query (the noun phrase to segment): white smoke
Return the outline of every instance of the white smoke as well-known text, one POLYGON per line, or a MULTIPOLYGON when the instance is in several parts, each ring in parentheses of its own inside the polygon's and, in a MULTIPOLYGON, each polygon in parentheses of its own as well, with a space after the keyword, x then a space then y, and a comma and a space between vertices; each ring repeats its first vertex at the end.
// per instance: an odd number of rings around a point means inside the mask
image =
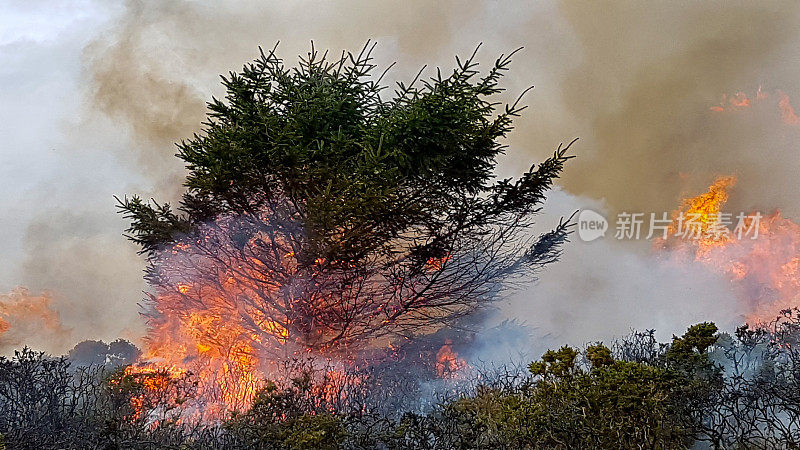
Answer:
POLYGON ((649 241, 618 241, 615 237, 615 219, 603 202, 572 195, 558 188, 549 195, 539 224, 545 229, 578 209, 588 209, 604 213, 610 228, 603 238, 585 243, 574 233, 559 262, 546 267, 536 282, 526 288, 515 291, 497 305, 497 310, 486 325, 487 331, 478 335, 478 346, 472 358, 514 361, 540 357, 544 351, 564 345, 582 346, 599 340, 609 344, 613 339, 623 337, 633 330, 642 331, 655 328, 657 338, 665 342, 674 334, 681 334, 689 325, 712 320, 722 329, 731 330, 744 322, 744 305, 732 289, 728 278, 714 273, 700 263, 680 262, 649 250, 649 241), (510 342, 497 343, 498 334, 492 328, 512 320, 517 326, 510 342))
MULTIPOLYGON (((516 175, 550 154, 558 142, 581 136, 561 187, 548 201, 546 222, 588 206, 612 216, 624 208, 671 210, 682 192, 707 185, 717 173, 737 173, 741 179, 731 205, 744 210, 782 207, 789 215, 800 210, 794 182, 800 163, 795 149, 799 132, 757 112, 722 118, 707 110, 724 94, 764 87, 783 90, 800 104, 800 87, 796 83, 800 37, 796 26, 799 6, 793 2, 660 3, 624 2, 403 2, 287 2, 245 0, 221 3, 156 0, 53 2, 9 1, 0 17, 0 84, 13 88, 0 90, 0 143, 0 193, 0 248, 4 254, 0 293, 22 284, 35 291, 52 290, 54 307, 78 339, 130 338, 144 331, 138 308, 143 263, 134 246, 120 237, 126 222, 115 213, 113 196, 132 192, 161 199, 176 199, 183 173, 172 144, 198 130, 206 101, 219 91, 218 74, 237 69, 257 55, 257 45, 268 47, 281 40, 280 52, 291 64, 295 55, 307 52, 313 39, 317 48, 357 49, 368 39, 378 39, 377 64, 399 63, 388 78, 409 80, 422 64, 451 68, 454 54, 466 55, 481 41, 484 62, 523 45, 507 78, 508 98, 535 84, 499 171, 501 177, 516 175)), ((621 245, 609 237, 590 243, 569 243, 560 262, 542 273, 540 282, 500 304, 497 319, 514 318, 531 326, 531 348, 564 341, 577 344, 627 333, 629 328, 656 328, 669 335, 700 319, 736 324, 740 311, 724 282, 696 267, 672 268, 659 265, 643 245, 621 245)))

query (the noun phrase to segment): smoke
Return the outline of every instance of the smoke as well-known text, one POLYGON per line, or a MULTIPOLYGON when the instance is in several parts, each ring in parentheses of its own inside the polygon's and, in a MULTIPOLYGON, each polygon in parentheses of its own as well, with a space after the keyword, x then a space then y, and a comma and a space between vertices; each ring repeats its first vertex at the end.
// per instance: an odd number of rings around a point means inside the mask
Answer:
MULTIPOLYGON (((540 357, 545 350, 567 344, 579 347, 597 341, 609 342, 634 330, 656 329, 659 340, 664 341, 695 323, 713 320, 721 329, 731 330, 745 322, 742 311, 747 310, 727 278, 698 262, 682 261, 678 263, 667 255, 632 251, 613 239, 613 230, 603 238, 590 242, 582 242, 576 234, 566 248, 559 262, 546 267, 535 286, 513 292, 497 306, 494 316, 487 320, 486 331, 479 333, 476 346, 470 355, 471 360, 517 361, 540 357), (514 324, 514 332, 499 339, 495 325, 507 330, 509 321, 514 324)), ((545 206, 545 213, 537 225, 545 229, 579 208, 589 208, 608 216, 608 207, 601 202, 571 195, 561 190, 551 192, 545 206)))
MULTIPOLYGON (((559 82, 565 123, 571 123, 582 138, 578 157, 565 173, 563 189, 548 198, 548 214, 565 215, 576 209, 590 207, 613 219, 619 211, 663 212, 673 210, 686 193, 698 194, 719 174, 735 174, 740 181, 727 206, 730 211, 770 210, 779 206, 790 216, 800 214, 800 203, 794 188, 800 161, 795 154, 800 131, 793 123, 787 100, 800 95, 796 82, 798 34, 791 29, 798 17, 797 3, 756 4, 739 2, 686 4, 605 2, 584 3, 562 2, 559 9, 582 48, 578 64, 565 70, 559 82), (725 93, 729 97, 742 90, 755 99, 760 86, 770 99, 732 113, 719 114, 711 110, 725 93)), ((695 322, 711 320, 728 330, 745 320, 741 313, 747 310, 726 279, 697 263, 671 264, 647 251, 648 245, 626 246, 607 239, 590 243, 572 242, 559 263, 549 268, 533 290, 516 294, 501 307, 496 319, 524 318, 533 337, 533 358, 546 348, 568 343, 576 345, 625 335, 630 328, 659 330, 662 340, 695 322)))
POLYGON ((793 25, 797 22, 800 5, 794 2, 751 3, 741 2, 676 4, 602 1, 589 4, 562 2, 561 10, 582 45, 582 61, 561 82, 564 103, 577 121, 581 136, 587 138, 580 158, 566 175, 564 185, 572 193, 595 197, 602 195, 613 210, 667 211, 684 190, 703 188, 718 174, 736 173, 742 182, 730 206, 738 209, 783 207, 792 214, 800 213, 800 201, 792 192, 800 162, 795 153, 800 131, 781 122, 777 108, 757 108, 740 115, 715 114, 709 107, 717 104, 723 94, 732 95, 741 90, 754 97, 760 84, 765 90, 782 89, 792 98, 800 100, 800 87, 796 82, 800 49, 793 25))
MULTIPOLYGON (((0 92, 4 104, 13 105, 2 117, 12 131, 0 131, 10 151, 3 159, 4 216, 0 219, 5 235, 0 237, 8 268, 1 279, 5 290, 21 282, 33 290, 52 289, 53 307, 78 339, 132 338, 144 329, 138 315, 143 261, 120 235, 126 224, 114 211, 112 194, 136 193, 174 201, 180 192, 183 169, 175 156, 174 143, 198 131, 211 95, 221 95, 218 76, 256 57, 258 44, 269 48, 280 40, 279 52, 289 60, 308 51, 312 38, 317 48, 357 49, 368 39, 378 40, 377 63, 383 66, 398 60, 388 79, 409 80, 423 64, 450 68, 454 54, 465 55, 483 40, 481 56, 485 61, 523 45, 507 79, 509 99, 533 83, 537 87, 525 100, 531 106, 519 120, 498 175, 513 176, 550 154, 558 142, 581 136, 559 191, 548 202, 548 220, 587 206, 613 216, 617 211, 670 212, 684 193, 700 191, 718 174, 736 174, 740 180, 728 206, 734 211, 782 207, 789 218, 800 211, 793 178, 800 168, 795 148, 800 129, 782 121, 778 90, 800 104, 800 86, 795 82, 800 40, 796 27, 800 5, 794 2, 657 3, 629 2, 397 2, 266 2, 251 0, 224 3, 134 0, 123 2, 84 1, 80 13, 65 14, 62 6, 15 6, 7 21, 18 23, 17 12, 51 33, 45 36, 24 34, 21 27, 0 27, 0 47, 0 81, 30 95, 0 92), (732 114, 710 111, 723 96, 742 91, 753 97, 760 84, 771 100, 732 114)), ((735 323, 739 312, 724 283, 701 270, 659 267, 643 245, 624 246, 609 240, 568 245, 561 262, 542 274, 540 282, 502 304, 497 317, 513 317, 527 323, 533 335, 573 341, 605 338, 604 333, 624 334, 630 326, 677 332, 690 321, 714 319, 735 323)))
POLYGON ((788 129, 772 112, 756 111, 736 117, 714 115, 709 109, 724 94, 780 89, 800 101, 800 90, 793 82, 798 56, 798 34, 793 31, 800 9, 796 2, 777 2, 766 5, 741 2, 649 5, 637 2, 551 3, 531 7, 521 3, 451 3, 340 2, 333 4, 300 1, 288 5, 243 1, 222 6, 190 1, 168 2, 129 1, 114 25, 87 48, 86 57, 91 70, 94 107, 128 125, 140 143, 135 150, 146 171, 180 180, 171 144, 196 132, 203 117, 205 101, 218 92, 217 74, 236 69, 256 55, 256 45, 270 46, 281 40, 281 53, 290 59, 307 51, 313 38, 319 48, 357 49, 369 38, 379 40, 378 63, 400 62, 389 78, 407 79, 423 64, 451 65, 453 53, 465 53, 484 40, 484 59, 525 44, 508 81, 510 97, 529 84, 539 85, 530 102, 535 110, 519 120, 519 132, 511 139, 517 149, 502 172, 517 173, 513 166, 540 158, 558 141, 577 134, 584 139, 580 157, 565 177, 564 186, 570 193, 604 199, 613 210, 655 208, 668 211, 684 191, 705 186, 716 173, 736 172, 742 179, 739 206, 796 209, 800 204, 785 198, 800 161, 792 156, 800 129, 788 129), (770 185, 760 182, 770 176, 770 185))
MULTIPOLYGON (((121 120, 131 127, 136 138, 154 145, 138 156, 148 170, 175 161, 165 148, 198 130, 205 113, 205 104, 218 89, 218 74, 237 69, 257 55, 257 46, 271 46, 282 40, 281 53, 292 57, 308 52, 312 38, 323 42, 324 48, 357 50, 369 39, 387 38, 391 56, 407 57, 430 48, 426 42, 442 43, 433 47, 445 47, 453 30, 453 24, 478 12, 479 8, 458 6, 453 2, 421 3, 410 9, 392 2, 343 2, 332 4, 315 2, 271 3, 252 1, 213 5, 192 1, 159 2, 127 1, 124 12, 109 31, 91 44, 86 53, 92 76, 94 105, 101 111, 121 120), (440 18, 429 22, 419 20, 420 12, 425 17, 440 18)), ((420 64, 421 58, 412 58, 412 64, 420 64)))
POLYGON ((135 175, 124 162, 125 135, 106 121, 90 121, 84 94, 86 87, 81 58, 84 47, 95 37, 95 30, 107 23, 109 11, 98 1, 86 0, 75 2, 57 0, 53 2, 12 2, 4 7, 0 20, 0 83, 11 88, 0 90, 0 117, 4 125, 0 130, 1 151, 0 202, 0 247, 3 251, 3 263, 0 272, 0 292, 8 292, 18 285, 26 286, 31 293, 47 292, 47 308, 61 320, 61 327, 70 333, 54 333, 13 317, 8 320, 12 341, 0 349, 3 354, 22 343, 57 353, 66 350, 78 340, 89 337, 112 340, 120 336, 139 335, 143 329, 136 304, 141 297, 141 262, 136 256, 136 248, 119 237, 125 222, 115 213, 112 194, 141 185, 141 177, 135 175))
MULTIPOLYGON (((122 220, 110 220, 104 223, 104 215, 90 213, 84 214, 66 211, 52 212, 48 216, 35 218, 29 226, 26 238, 27 257, 21 264, 23 275, 21 282, 26 286, 51 290, 54 299, 53 306, 58 312, 63 322, 73 328, 74 338, 80 340, 98 337, 122 337, 136 341, 140 336, 143 325, 139 319, 139 302, 144 285, 142 279, 141 260, 135 252, 133 244, 125 241, 120 235, 119 227, 114 234, 106 231, 113 226, 121 227, 122 220)), ((112 208, 108 208, 108 219, 117 219, 112 208)), ((75 344, 75 340, 65 344, 75 344)))

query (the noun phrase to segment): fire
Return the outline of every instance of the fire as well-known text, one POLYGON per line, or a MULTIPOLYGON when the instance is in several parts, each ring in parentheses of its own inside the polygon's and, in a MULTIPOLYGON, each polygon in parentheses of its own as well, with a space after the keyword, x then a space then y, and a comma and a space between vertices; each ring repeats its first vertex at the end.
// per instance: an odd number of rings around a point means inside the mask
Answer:
MULTIPOLYGON (((686 233, 677 233, 675 227, 670 228, 670 236, 658 242, 656 247, 667 248, 688 254, 709 268, 728 277, 748 306, 747 320, 759 322, 772 320, 781 310, 798 306, 800 289, 800 226, 777 211, 765 217, 756 214, 734 216, 721 211, 728 198, 728 191, 735 182, 734 177, 720 177, 711 185, 706 193, 685 200, 673 216, 673 220, 691 216, 696 217, 698 235, 693 239, 686 239, 686 233)), ((800 125, 800 119, 795 112, 788 95, 778 89, 769 94, 760 86, 753 97, 739 91, 733 96, 723 95, 721 103, 710 108, 714 112, 734 112, 744 110, 757 103, 765 104, 770 98, 780 115, 781 121, 787 125, 800 125)))
POLYGON ((800 123, 800 119, 796 114, 790 102, 788 95, 778 90, 780 96, 779 105, 783 122, 787 124, 796 125, 800 123))
MULTIPOLYGON (((452 284, 470 274, 450 274, 451 256, 432 258, 419 270, 405 274, 381 273, 381 264, 358 266, 351 262, 304 254, 303 246, 296 244, 303 232, 280 228, 272 210, 263 215, 222 217, 200 227, 197 233, 183 238, 154 257, 148 279, 151 289, 146 313, 149 327, 142 364, 131 370, 160 371, 180 368, 199 380, 196 401, 207 416, 217 418, 249 408, 267 379, 273 379, 283 361, 307 357, 345 361, 357 359, 358 352, 368 352, 373 356, 392 354, 389 332, 400 320, 401 314, 417 315, 433 325, 418 326, 406 333, 432 333, 441 327, 428 312, 416 312, 418 306, 427 306, 428 298, 413 293, 428 291, 420 287, 436 283, 452 284), (417 298, 413 305, 406 298, 417 298)), ((436 360, 448 374, 464 363, 445 346, 436 360)), ((334 384, 342 377, 333 372, 325 383, 334 384)))
MULTIPOLYGON (((723 94, 720 103, 709 108, 713 112, 733 112, 748 108, 753 104, 757 102, 763 102, 771 97, 759 86, 754 98, 748 97, 746 93, 739 91, 734 95, 730 96, 723 94)), ((777 105, 783 123, 789 125, 800 125, 800 119, 796 114, 794 109, 787 94, 779 90, 775 90, 775 96, 778 100, 777 105)))
MULTIPOLYGON (((132 373, 154 373, 164 372, 181 375, 191 373, 200 383, 197 394, 197 407, 202 409, 205 417, 220 418, 233 411, 245 409, 253 401, 259 388, 263 386, 264 372, 259 370, 260 362, 250 341, 242 336, 244 331, 222 314, 205 312, 190 312, 162 324, 163 328, 152 330, 147 342, 148 347, 143 364, 132 367, 132 373)), ((153 384, 152 388, 156 389, 161 385, 153 384)))
POLYGON ((800 226, 777 211, 763 218, 759 213, 735 216, 721 211, 728 198, 728 190, 736 182, 734 177, 720 177, 702 194, 685 200, 672 217, 697 217, 697 235, 690 238, 677 232, 674 226, 667 238, 656 243, 657 248, 676 250, 681 254, 688 254, 713 271, 728 276, 750 309, 746 313, 748 321, 763 322, 773 319, 781 310, 798 306, 800 302, 800 226))
POLYGON ((436 370, 438 378, 454 378, 459 376, 459 372, 463 371, 467 366, 467 362, 459 357, 457 352, 452 349, 452 340, 447 339, 444 344, 437 353, 436 358, 436 370))
POLYGON ((202 415, 198 412, 192 417, 186 417, 181 409, 184 402, 193 396, 196 385, 189 381, 191 374, 183 369, 175 367, 160 367, 141 365, 127 366, 121 373, 112 376, 109 380, 108 385, 113 396, 128 403, 129 410, 124 419, 131 421, 145 420, 155 427, 161 420, 170 419, 184 421, 198 418, 202 415))
POLYGON ((147 390, 152 391, 159 391, 165 389, 170 383, 170 381, 178 379, 187 374, 185 370, 173 367, 162 369, 157 369, 153 367, 143 367, 127 366, 124 371, 124 376, 137 376, 141 379, 142 387, 147 390))
POLYGON ((429 258, 426 263, 427 269, 433 271, 439 271, 443 269, 445 265, 450 259, 450 254, 442 257, 436 258, 429 258))
MULTIPOLYGON (((684 239, 692 239, 698 247, 698 258, 709 251, 711 247, 723 245, 730 239, 730 231, 722 221, 725 217, 721 211, 722 206, 729 200, 728 189, 734 185, 736 181, 734 176, 717 177, 713 184, 709 187, 707 192, 692 198, 685 199, 679 209, 672 214, 672 221, 668 231, 670 236, 679 236, 684 239)), ((673 242, 668 239, 666 244, 673 242)))
POLYGON ((25 288, 19 287, 6 294, 0 294, 0 351, 10 348, 15 348, 24 343, 36 345, 44 344, 48 342, 68 342, 67 336, 71 333, 62 324, 58 313, 52 307, 52 297, 45 293, 37 296, 32 294, 25 288))
MULTIPOLYGON (((751 101, 744 92, 740 91, 734 95, 729 97, 723 93, 720 104, 710 107, 709 109, 716 112, 720 112, 740 109, 748 107, 751 105, 751 101)), ((761 99, 766 98, 762 92, 760 87, 756 98, 761 99)))

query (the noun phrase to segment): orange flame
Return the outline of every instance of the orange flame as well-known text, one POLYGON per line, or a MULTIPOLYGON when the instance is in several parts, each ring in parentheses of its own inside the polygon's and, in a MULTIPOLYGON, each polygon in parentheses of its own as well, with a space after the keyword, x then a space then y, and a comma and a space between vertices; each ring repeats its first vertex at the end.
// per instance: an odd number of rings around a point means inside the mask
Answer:
POLYGON ((792 125, 796 125, 800 123, 800 119, 796 114, 790 102, 788 95, 778 90, 780 98, 779 102, 779 106, 781 113, 781 117, 784 123, 792 125))
MULTIPOLYGON (((349 263, 319 257, 309 266, 302 266, 294 249, 284 237, 255 232, 246 240, 232 241, 231 222, 240 219, 223 217, 207 226, 195 240, 174 245, 160 253, 158 278, 151 283, 149 327, 142 363, 132 371, 170 370, 177 367, 191 372, 199 381, 196 403, 201 404, 205 418, 220 419, 233 412, 247 410, 267 380, 280 372, 282 362, 292 358, 320 357, 348 352, 347 343, 335 348, 333 344, 344 332, 340 325, 348 322, 354 313, 350 295, 359 295, 367 299, 356 313, 366 315, 359 326, 372 327, 392 318, 396 308, 389 296, 382 300, 370 295, 368 282, 356 287, 346 276, 346 283, 333 283, 324 276, 325 271, 347 271, 349 263)), ((365 344, 377 349, 384 349, 390 338, 379 336, 365 344)), ((332 373, 325 383, 335 383, 339 377, 332 373)))
MULTIPOLYGON (((707 192, 692 198, 685 199, 679 209, 672 214, 672 222, 668 230, 671 237, 679 237, 684 240, 694 240, 698 248, 698 257, 706 253, 713 246, 724 245, 730 238, 730 231, 723 222, 724 217, 721 208, 729 198, 728 189, 736 183, 735 177, 731 176, 717 177, 713 184, 709 187, 707 192)), ((666 243, 680 242, 669 238, 666 243)))
POLYGON ((191 375, 185 370, 174 367, 160 367, 136 365, 126 367, 122 373, 113 375, 108 382, 113 394, 127 400, 131 408, 129 413, 125 415, 125 419, 130 421, 147 420, 152 427, 160 421, 168 418, 172 418, 180 422, 193 418, 181 416, 183 411, 178 410, 178 414, 172 414, 173 410, 178 409, 191 393, 192 384, 182 384, 191 375))
POLYGON ((432 257, 427 260, 426 264, 426 268, 431 271, 439 271, 443 269, 445 265, 450 259, 450 255, 445 255, 445 256, 437 258, 432 257))
POLYGON ((728 199, 728 190, 735 182, 734 177, 719 177, 704 194, 684 200, 681 208, 672 217, 693 215, 699 218, 699 238, 691 239, 674 232, 666 239, 658 242, 656 246, 689 254, 716 273, 727 275, 749 307, 746 316, 749 321, 761 322, 773 319, 781 310, 798 306, 800 302, 800 225, 781 215, 780 211, 762 217, 758 212, 747 215, 728 215, 729 221, 723 221, 722 207, 728 199))
MULTIPOLYGON (((21 345, 30 345, 37 346, 55 342, 68 342, 70 331, 62 325, 59 315, 52 307, 52 297, 45 293, 38 296, 33 295, 25 288, 19 287, 6 294, 0 294, 0 351, 15 348, 21 345)), ((60 352, 65 349, 56 349, 60 352)))
MULTIPOLYGON (((729 112, 738 111, 749 107, 756 102, 762 102, 770 97, 768 93, 762 90, 760 85, 754 99, 749 98, 744 92, 740 91, 731 97, 723 94, 720 103, 709 108, 712 112, 729 112)), ((789 96, 780 90, 776 90, 776 97, 778 100, 777 107, 780 112, 782 122, 788 125, 800 125, 800 120, 790 102, 789 96)))
POLYGON ((435 366, 438 378, 456 378, 461 374, 458 374, 467 367, 467 362, 459 357, 457 352, 452 349, 452 341, 447 339, 444 344, 437 353, 435 366))

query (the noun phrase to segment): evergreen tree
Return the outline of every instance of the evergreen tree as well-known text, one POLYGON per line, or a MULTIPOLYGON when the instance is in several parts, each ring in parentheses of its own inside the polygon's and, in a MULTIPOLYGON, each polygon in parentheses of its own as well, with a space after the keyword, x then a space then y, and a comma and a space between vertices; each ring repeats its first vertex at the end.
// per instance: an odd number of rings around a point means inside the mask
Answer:
POLYGON ((381 336, 426 332, 471 312, 494 298, 507 277, 533 271, 555 260, 568 232, 568 222, 537 238, 529 235, 532 219, 567 159, 567 145, 516 179, 493 180, 497 158, 507 150, 501 141, 512 129, 512 120, 525 108, 517 102, 503 105, 494 100, 512 56, 500 56, 488 72, 480 74, 473 54, 450 73, 399 85, 387 99, 370 54, 375 46, 367 44, 361 52, 332 59, 313 50, 293 68, 287 68, 272 48, 242 70, 222 78, 226 93, 224 100, 212 99, 203 131, 180 143, 178 155, 187 165, 186 191, 177 209, 133 196, 120 201, 121 210, 132 223, 126 235, 140 245, 150 262, 146 277, 152 286, 155 323, 171 313, 199 305, 240 317, 242 326, 256 334, 268 334, 281 343, 292 342, 311 348, 339 347, 381 336), (212 305, 211 296, 227 298, 228 306, 212 305))

